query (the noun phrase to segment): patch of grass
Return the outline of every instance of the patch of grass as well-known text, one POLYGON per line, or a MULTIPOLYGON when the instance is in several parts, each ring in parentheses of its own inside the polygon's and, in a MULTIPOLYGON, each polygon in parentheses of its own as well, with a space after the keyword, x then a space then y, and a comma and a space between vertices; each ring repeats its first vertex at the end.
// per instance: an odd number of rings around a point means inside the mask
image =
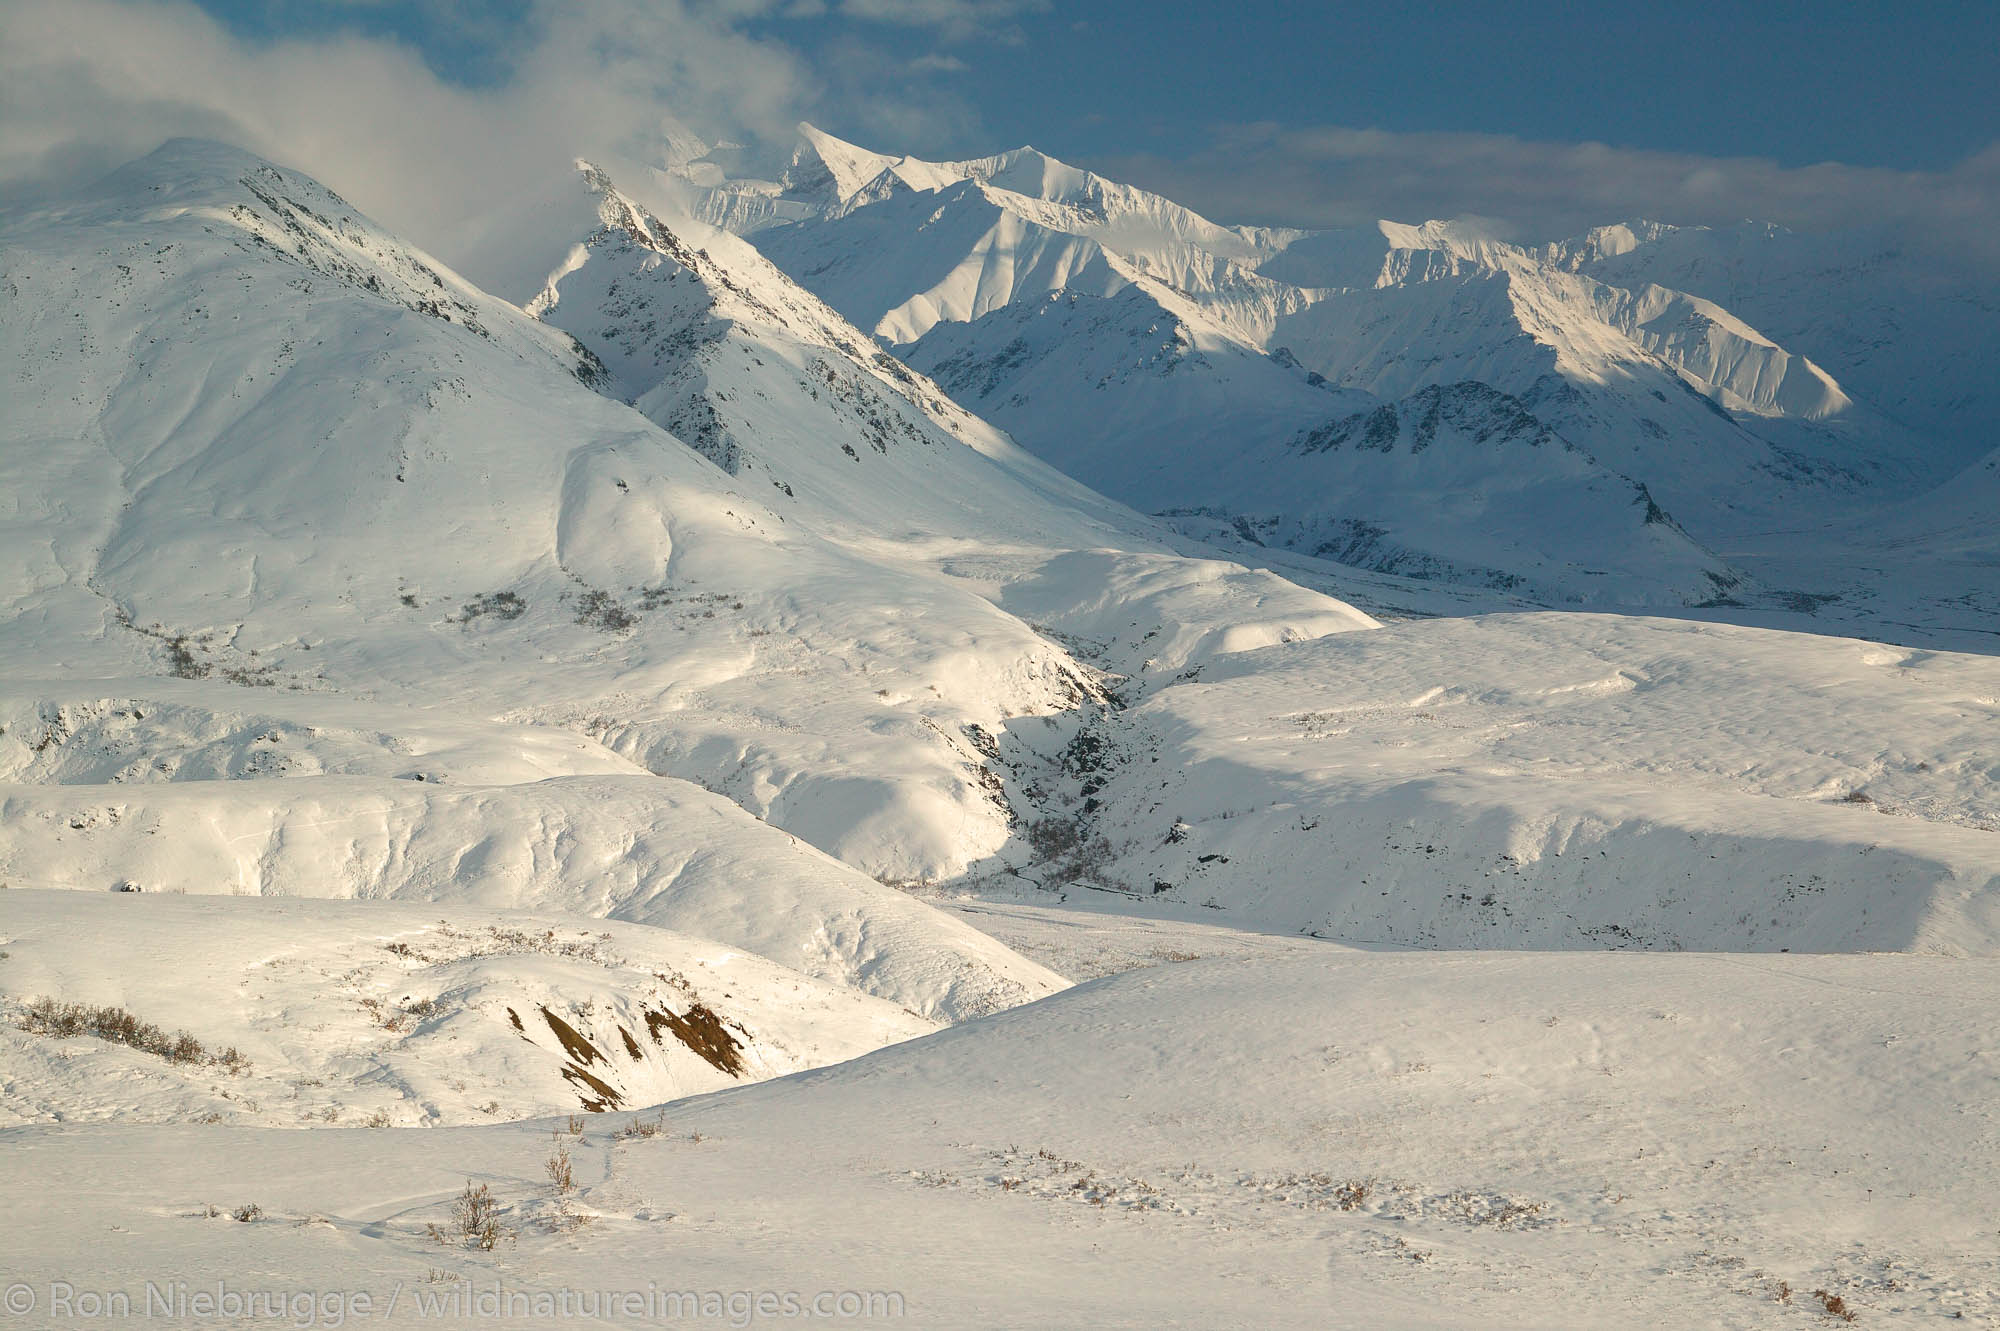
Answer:
POLYGON ((403 1031, 404 1023, 403 1015, 395 1010, 385 1007, 379 999, 369 996, 358 1000, 360 1005, 381 1028, 392 1033, 403 1031))
POLYGON ((566 1053, 581 1066, 595 1062, 608 1062, 594 1044, 578 1032, 571 1025, 555 1015, 544 1005, 539 1008, 546 1023, 557 1038, 566 1053))
POLYGON ((177 1065, 212 1064, 234 1075, 248 1070, 251 1062, 232 1045, 211 1055, 193 1035, 183 1030, 170 1033, 117 1006, 93 1006, 41 997, 30 1002, 18 1024, 21 1030, 60 1039, 88 1035, 157 1056, 177 1065))

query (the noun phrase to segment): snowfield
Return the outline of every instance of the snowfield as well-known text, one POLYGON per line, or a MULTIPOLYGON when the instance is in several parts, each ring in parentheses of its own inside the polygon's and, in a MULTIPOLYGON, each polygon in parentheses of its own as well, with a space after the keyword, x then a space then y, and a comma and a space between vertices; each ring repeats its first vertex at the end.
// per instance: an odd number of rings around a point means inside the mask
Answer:
POLYGON ((1339 938, 1419 946, 1940 952, 1988 956, 2000 951, 2000 799, 1990 752, 2000 681, 1994 658, 1896 648, 1884 644, 1639 618, 1540 613, 1419 621, 1238 655, 1169 682, 1132 708, 1109 712, 1058 757, 1048 778, 1093 799, 1077 835, 1104 839, 1081 884, 1212 907, 1260 924, 1339 938))
MULTIPOLYGON (((873 154, 811 129, 781 181, 701 181, 596 166, 485 225, 484 291, 303 176, 220 144, 177 140, 66 202, 0 221, 0 1126, 4 1309, 24 1326, 121 1319, 155 1287, 307 1297, 308 1324, 742 1325, 827 1299, 822 1317, 950 1327, 1741 1327, 2000 1323, 2000 1068, 2000 664, 1988 653, 1995 609, 1980 395, 1923 410, 1885 387, 1906 357, 1860 355, 1717 233, 1612 227, 1567 245, 1509 246, 1452 223, 1323 234, 1227 226, 1029 150, 951 164, 873 154)), ((1874 309, 1903 298, 1880 273, 1842 287, 1874 309)), ((243 1306, 189 1325, 269 1325, 243 1306)))
POLYGON ((1934 958, 1352 953, 1300 942, 1288 954, 1142 969, 833 1068, 671 1105, 656 1136, 622 1135, 633 1114, 594 1116, 572 1137, 563 1120, 424 1131, 101 1124, 5 1130, 35 1163, 1 1182, 9 1206, 41 1217, 32 1247, 14 1254, 12 1275, 45 1294, 51 1281, 143 1293, 144 1280, 371 1293, 376 1322, 418 1327, 427 1297, 504 1289, 549 1299, 547 1324, 628 1325, 644 1317, 554 1315, 560 1291, 867 1291, 899 1294, 904 1321, 923 1326, 1826 1327, 1828 1299, 1869 1327, 2000 1318, 2000 1262, 1989 1203, 1997 1172, 1992 1035, 2000 985, 1993 962, 1934 958), (431 1238, 470 1179, 490 1189, 504 1233, 493 1252, 431 1238), (579 1228, 562 1219, 545 1165, 559 1144, 571 1155, 579 1228))

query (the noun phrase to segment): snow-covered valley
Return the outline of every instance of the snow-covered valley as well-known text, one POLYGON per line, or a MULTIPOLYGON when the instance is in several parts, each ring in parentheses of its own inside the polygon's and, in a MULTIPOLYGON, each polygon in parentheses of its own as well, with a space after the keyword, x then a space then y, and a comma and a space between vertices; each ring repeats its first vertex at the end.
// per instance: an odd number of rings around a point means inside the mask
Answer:
POLYGON ((67 1325, 80 1291, 144 1306, 148 1281, 323 1294, 361 1324, 657 1325, 598 1296, 717 1292, 683 1320, 754 1321, 760 1291, 927 1326, 1761 1326, 2000 1321, 2000 1071, 2000 666, 1980 398, 1928 415, 1881 355, 1848 369, 1772 277, 1716 277, 1700 238, 1647 230, 1534 250, 1434 224, 1357 234, 1230 227, 1027 150, 960 164, 880 156, 810 130, 784 181, 707 183, 591 165, 489 230, 532 260, 487 291, 298 173, 221 144, 179 139, 70 199, 0 216, 0 1129, 21 1325, 67 1325), (471 1306, 496 1287, 527 1299, 524 1314, 471 1306))

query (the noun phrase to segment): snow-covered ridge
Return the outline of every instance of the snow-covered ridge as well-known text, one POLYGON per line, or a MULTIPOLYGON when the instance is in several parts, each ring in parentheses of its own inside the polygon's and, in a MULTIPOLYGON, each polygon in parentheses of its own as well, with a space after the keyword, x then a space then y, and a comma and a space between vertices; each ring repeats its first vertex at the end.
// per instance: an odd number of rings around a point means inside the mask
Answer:
MULTIPOLYGON (((1056 464, 1145 509, 1268 520, 1270 512, 1222 511, 1206 480, 1235 454, 1326 425, 1326 414, 1296 380, 1352 388, 1392 403, 1424 390, 1474 382, 1515 399, 1595 459, 1644 486, 1700 543, 1719 549, 1805 513, 1829 522, 1937 485, 1972 456, 1940 448, 1879 404, 1857 399, 1820 357, 1735 310, 1708 280, 1682 283, 1663 274, 1624 278, 1632 257, 1670 243, 1672 228, 1630 228, 1572 245, 1517 245, 1470 221, 1391 222, 1339 232, 1219 226, 1168 200, 1024 149, 982 158, 940 163, 868 150, 806 125, 783 180, 697 185, 695 210, 744 232, 775 263, 848 317, 1056 464), (1124 365, 1107 373, 1100 318, 1068 319, 1069 339, 1023 338, 1022 317, 1069 301, 1108 311, 1152 307, 1134 327, 1171 329, 1154 344, 1117 348, 1124 365), (1155 421, 1120 444, 1073 423, 1155 421), (1186 373, 1129 384, 1123 379, 1163 353, 1186 373), (1162 454, 1191 460, 1177 487, 1154 461, 1162 454), (753 197, 772 203, 752 219, 741 203, 753 197), (1255 358, 1276 362, 1273 375, 1244 369, 1255 358)), ((1604 560, 1645 605, 1685 600, 1675 583, 1607 551, 1604 560)), ((1448 577, 1463 559, 1440 547, 1398 563, 1448 577)), ((1336 516, 1367 524, 1359 488, 1326 491, 1336 516)), ((1786 329, 1806 328, 1811 343, 1849 350, 1787 311, 1786 329)), ((1569 583, 1553 599, 1598 599, 1596 584, 1569 583)), ((1283 514, 1276 530, 1305 530, 1303 514, 1283 514)), ((1520 533, 1491 530, 1504 545, 1520 533)))
POLYGON ((637 1107, 833 1062, 936 1028, 894 1003, 802 977, 797 971, 720 944, 646 926, 565 916, 425 905, 13 890, 0 923, 9 957, 4 1039, 11 1086, 4 1113, 9 1121, 224 1121, 287 1127, 459 1125, 637 1107), (82 1036, 60 1041, 20 1025, 33 998, 54 996, 63 1003, 118 1007, 163 1028, 188 1031, 209 1050, 235 1049, 243 1065, 220 1073, 82 1036))
POLYGON ((1024 626, 942 578, 847 553, 739 493, 724 474, 654 425, 585 387, 574 371, 597 365, 565 334, 474 292, 448 320, 397 285, 463 289, 302 178, 217 146, 176 143, 70 209, 8 221, 6 280, 14 295, 0 335, 17 370, 4 464, 19 518, 9 525, 4 654, 13 677, 126 678, 83 691, 15 694, 7 707, 4 872, 13 883, 105 889, 125 879, 182 890, 471 899, 669 922, 927 1011, 961 1017, 1046 991, 1054 977, 670 773, 740 780, 838 848, 909 843, 909 815, 949 810, 952 838, 916 852, 951 857, 968 808, 1004 827, 965 756, 923 719, 898 720, 876 694, 885 684, 936 698, 900 672, 970 655, 956 631, 980 623, 993 651, 955 687, 1018 707, 1049 706, 1080 672, 1024 626), (774 729, 742 722, 752 708, 818 710, 816 730, 774 729), (942 631, 896 626, 899 602, 934 606, 942 631), (286 247, 269 234, 288 217, 314 234, 286 247), (825 753, 849 724, 851 775, 825 753), (615 729, 644 767, 599 743, 615 729), (544 726, 547 741, 521 746, 521 724, 544 726), (410 741, 410 732, 454 735, 444 747, 410 741), (897 665, 864 684, 864 661, 897 665), (175 676, 156 697, 142 677, 175 676))

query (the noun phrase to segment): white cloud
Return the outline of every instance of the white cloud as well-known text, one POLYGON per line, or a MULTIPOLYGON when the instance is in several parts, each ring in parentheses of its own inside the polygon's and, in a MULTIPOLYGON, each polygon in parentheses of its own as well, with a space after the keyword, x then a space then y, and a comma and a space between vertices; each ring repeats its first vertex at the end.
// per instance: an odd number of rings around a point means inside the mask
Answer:
POLYGON ((1011 20, 1027 14, 1046 13, 1052 8, 1051 0, 842 0, 838 13, 850 19, 935 29, 947 41, 965 41, 982 38, 1016 41, 1021 37, 1011 20))
MULTIPOLYGON (((0 206, 27 201, 104 172, 180 133, 225 139, 315 175, 382 221, 451 261, 468 225, 563 174, 574 156, 652 161, 675 133, 785 148, 802 116, 887 150, 964 155, 1016 136, 986 133, 952 87, 967 52, 892 55, 849 23, 817 28, 810 58, 770 34, 801 13, 922 27, 940 37, 1004 27, 1046 0, 526 0, 528 22, 497 31, 462 0, 423 0, 441 24, 465 9, 475 39, 499 41, 500 82, 471 89, 440 79, 414 51, 389 41, 342 34, 267 43, 240 41, 188 0, 0 0, 0 206)), ((1791 168, 1755 158, 1718 158, 1472 134, 1406 134, 1332 127, 1254 125, 1226 128, 1206 147, 1181 155, 1092 160, 1088 165, 1168 194, 1221 220, 1325 226, 1478 214, 1528 240, 1631 217, 1720 224, 1751 216, 1805 229, 1878 226, 1912 249, 1974 260, 2000 274, 2000 145, 1944 172, 1904 172, 1830 164, 1791 168)))
POLYGON ((1381 217, 1412 222, 1473 214, 1500 219, 1516 238, 1532 240, 1562 237, 1601 223, 1640 218, 1688 224, 1726 224, 1749 218, 1806 230, 1861 228, 1887 231, 1904 243, 2000 270, 2000 146, 1996 145, 1947 171, 1931 172, 1858 167, 1833 162, 1792 168, 1760 158, 1724 158, 1610 147, 1600 143, 1556 144, 1483 134, 1400 133, 1332 127, 1289 127, 1261 124, 1225 128, 1207 148, 1182 156, 1137 156, 1092 163, 1102 171, 1163 192, 1219 220, 1309 226, 1363 225, 1381 217))
POLYGON ((223 139, 312 174, 394 229, 453 260, 453 241, 470 221, 552 181, 578 155, 633 161, 657 160, 667 137, 686 134, 788 145, 797 120, 814 114, 885 136, 965 125, 970 113, 901 63, 850 40, 833 41, 810 62, 780 41, 748 35, 737 26, 744 17, 781 10, 784 0, 603 0, 584 6, 537 0, 515 48, 505 52, 512 75, 493 87, 466 88, 440 79, 413 50, 390 41, 343 34, 265 43, 241 41, 187 0, 9 0, 0 7, 0 205, 27 202, 93 178, 179 134, 223 139))

